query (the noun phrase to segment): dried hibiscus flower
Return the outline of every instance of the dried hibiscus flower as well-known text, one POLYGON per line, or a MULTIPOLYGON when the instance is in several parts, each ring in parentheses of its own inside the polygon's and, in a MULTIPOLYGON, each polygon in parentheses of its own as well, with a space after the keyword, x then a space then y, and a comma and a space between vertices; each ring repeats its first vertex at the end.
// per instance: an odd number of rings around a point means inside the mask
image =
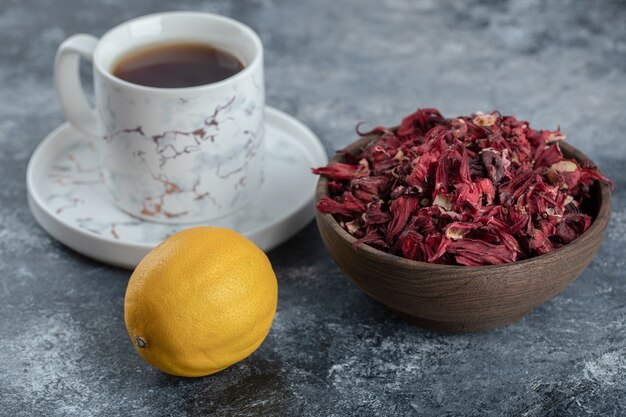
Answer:
POLYGON ((435 263, 473 266, 509 263, 544 254, 571 242, 590 227, 592 218, 580 210, 582 201, 589 197, 589 188, 596 181, 612 184, 592 165, 563 157, 559 143, 566 137, 560 131, 534 130, 524 121, 497 112, 446 119, 435 109, 420 109, 405 118, 396 130, 380 127, 360 135, 379 135, 356 154, 340 151, 346 161, 315 169, 314 173, 327 177, 329 181, 329 196, 323 196, 316 207, 320 212, 333 214, 342 227, 357 239, 356 244, 366 244, 409 259, 435 263))

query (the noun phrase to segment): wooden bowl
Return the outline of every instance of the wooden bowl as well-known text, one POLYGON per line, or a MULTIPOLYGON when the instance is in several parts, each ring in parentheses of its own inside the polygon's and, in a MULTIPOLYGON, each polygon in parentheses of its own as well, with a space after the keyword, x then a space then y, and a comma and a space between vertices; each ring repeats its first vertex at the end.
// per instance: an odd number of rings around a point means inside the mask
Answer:
MULTIPOLYGON (((317 224, 324 243, 331 256, 351 281, 367 294, 387 306, 401 317, 431 329, 455 332, 472 332, 492 329, 510 324, 520 319, 534 308, 559 293, 578 277, 588 265, 600 247, 609 221, 611 206, 610 190, 608 185, 595 182, 584 210, 593 216, 592 225, 585 233, 569 244, 553 252, 518 262, 500 265, 472 267, 434 264, 410 260, 381 251, 364 244, 354 247, 355 238, 345 231, 331 215, 316 211, 317 224)), ((565 156, 581 161, 589 158, 568 144, 560 144, 565 156)), ((321 177, 316 188, 316 202, 324 195, 328 194, 327 178, 321 177)), ((354 154, 375 136, 368 136, 353 143, 345 148, 354 154)), ((343 162, 343 157, 339 154, 331 162, 343 162)))

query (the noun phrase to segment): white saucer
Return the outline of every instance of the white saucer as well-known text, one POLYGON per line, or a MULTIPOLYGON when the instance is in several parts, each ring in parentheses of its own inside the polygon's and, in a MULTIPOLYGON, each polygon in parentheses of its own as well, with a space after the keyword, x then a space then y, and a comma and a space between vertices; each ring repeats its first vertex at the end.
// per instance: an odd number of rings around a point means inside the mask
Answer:
MULTIPOLYGON (((32 155, 27 168, 28 202, 34 217, 48 233, 65 245, 87 256, 106 263, 132 269, 156 245, 172 233, 201 224, 169 225, 149 222, 128 215, 113 204, 103 183, 97 155, 84 136, 65 123, 49 134, 41 143, 32 155)), ((266 132, 265 181, 261 187, 258 199, 249 207, 229 216, 205 224, 235 229, 252 240, 264 251, 268 251, 290 238, 308 223, 314 215, 313 201, 316 177, 310 173, 311 168, 326 165, 328 161, 324 148, 314 133, 294 118, 276 109, 266 108, 266 132)))

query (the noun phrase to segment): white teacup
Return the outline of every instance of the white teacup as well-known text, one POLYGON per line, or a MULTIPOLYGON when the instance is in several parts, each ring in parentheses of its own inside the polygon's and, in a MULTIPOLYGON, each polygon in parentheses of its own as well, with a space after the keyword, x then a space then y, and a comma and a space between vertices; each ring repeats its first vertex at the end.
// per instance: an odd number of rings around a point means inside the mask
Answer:
POLYGON ((104 175, 117 205, 128 213, 148 220, 170 223, 196 222, 221 217, 243 207, 253 199, 262 182, 264 109, 263 49, 259 37, 247 26, 234 20, 213 14, 175 12, 149 15, 126 22, 110 30, 99 39, 90 35, 80 34, 70 37, 59 47, 55 64, 55 84, 67 121, 92 139, 101 157, 104 175), (127 82, 112 75, 113 67, 126 53, 145 46, 179 41, 183 42, 206 43, 229 52, 243 63, 245 69, 222 81, 202 86, 183 88, 161 88, 147 87, 127 82), (89 106, 79 79, 79 57, 92 61, 95 87, 95 110, 89 106))

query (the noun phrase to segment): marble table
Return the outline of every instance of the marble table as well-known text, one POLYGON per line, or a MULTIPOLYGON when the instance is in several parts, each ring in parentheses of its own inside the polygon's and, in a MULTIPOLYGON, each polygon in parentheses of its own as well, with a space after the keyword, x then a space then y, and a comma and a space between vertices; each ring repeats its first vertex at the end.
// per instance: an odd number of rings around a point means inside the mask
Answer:
POLYGON ((535 1, 332 0, 166 1, 0 0, 0 416, 214 415, 219 416, 317 416, 492 415, 499 416, 626 415, 626 140, 626 2, 535 1), (28 158, 41 139, 63 121, 52 83, 52 64, 56 47, 68 36, 81 31, 99 35, 117 23, 139 15, 173 9, 215 12, 239 19, 257 30, 266 46, 266 79, 268 103, 299 118, 320 136, 329 154, 355 139, 355 123, 392 124, 417 107, 437 107, 448 116, 495 109, 527 119, 536 127, 554 128, 559 124, 570 142, 592 157, 615 183, 612 219, 604 244, 592 264, 567 290, 510 327, 486 333, 453 335, 428 331, 399 320, 348 282, 326 253, 313 222, 287 243, 269 253, 279 280, 279 304, 272 330, 261 348, 246 360, 214 376, 194 380, 170 377, 144 364, 127 337, 123 321, 123 299, 129 272, 86 259, 53 240, 36 224, 27 207, 24 176, 28 158))

